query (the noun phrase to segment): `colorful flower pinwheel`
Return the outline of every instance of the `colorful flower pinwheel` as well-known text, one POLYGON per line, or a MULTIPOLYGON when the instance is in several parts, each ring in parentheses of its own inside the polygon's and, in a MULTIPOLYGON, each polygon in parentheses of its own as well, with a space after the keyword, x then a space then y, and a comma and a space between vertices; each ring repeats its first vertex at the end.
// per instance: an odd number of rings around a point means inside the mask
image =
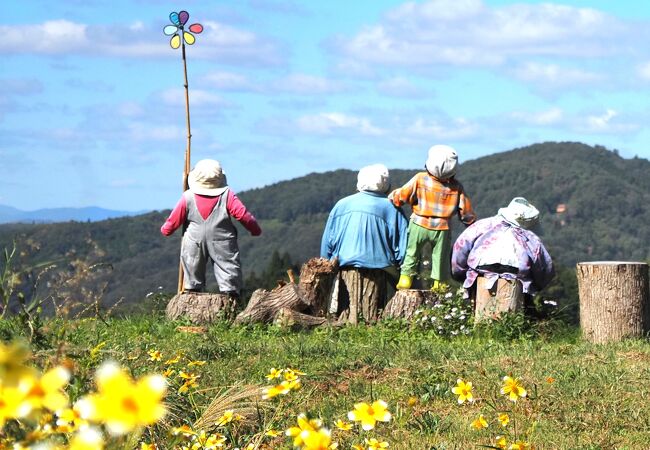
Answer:
POLYGON ((174 49, 181 47, 181 33, 185 43, 192 45, 195 41, 195 36, 191 33, 200 34, 203 30, 203 26, 198 23, 191 24, 189 27, 189 32, 185 30, 185 25, 189 18, 189 13, 186 11, 177 12, 172 12, 169 17, 173 25, 168 25, 164 27, 163 31, 165 35, 172 36, 170 40, 170 46, 174 49))

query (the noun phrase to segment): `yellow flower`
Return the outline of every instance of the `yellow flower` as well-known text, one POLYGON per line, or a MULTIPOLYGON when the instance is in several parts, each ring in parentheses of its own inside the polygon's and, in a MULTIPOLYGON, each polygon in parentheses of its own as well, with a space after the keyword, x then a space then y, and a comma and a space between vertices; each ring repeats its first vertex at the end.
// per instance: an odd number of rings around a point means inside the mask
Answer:
POLYGON ((160 351, 156 350, 150 350, 148 353, 150 357, 150 361, 160 361, 162 358, 162 354, 160 351))
POLYGON ((12 387, 4 387, 0 384, 0 430, 4 425, 4 424, 7 419, 14 419, 26 417, 31 412, 32 408, 31 402, 27 401, 26 395, 27 393, 24 388, 12 387))
POLYGON ((286 430, 285 434, 289 436, 294 438, 293 445, 300 448, 304 443, 304 432, 308 432, 320 430, 322 426, 322 421, 319 419, 308 419, 305 414, 299 414, 297 417, 297 427, 292 427, 286 430))
POLYGON ((303 443, 301 449, 304 450, 328 450, 337 448, 337 444, 333 444, 331 440, 331 435, 329 430, 322 428, 317 430, 309 430, 301 432, 303 443))
POLYGON ((498 415, 498 419, 502 427, 506 427, 508 424, 510 420, 509 415, 506 413, 502 413, 498 415))
POLYGON ((555 382, 555 378, 551 377, 553 376, 547 376, 549 377, 545 377, 547 378, 545 379, 547 383, 551 384, 555 382))
POLYGON ((344 431, 348 431, 352 428, 352 424, 343 421, 339 419, 335 422, 335 426, 340 430, 344 431))
POLYGON ((203 360, 199 361, 190 361, 192 362, 188 363, 188 367, 198 366, 202 366, 206 364, 206 361, 202 361, 203 360))
POLYGON ((140 450, 157 450, 158 448, 156 444, 152 443, 148 443, 142 442, 140 448, 140 450))
POLYGON ((509 449, 512 450, 526 450, 531 449, 531 445, 528 443, 524 441, 518 441, 510 445, 509 449))
POLYGON ((509 376, 504 376, 503 379, 504 384, 500 390, 501 394, 508 395, 511 401, 515 402, 521 397, 526 397, 527 392, 521 383, 518 378, 513 378, 509 376))
POLYGON ((278 431, 273 429, 269 429, 264 433, 266 436, 273 437, 277 437, 281 435, 281 432, 278 431))
POLYGON ((177 435, 181 434, 185 437, 189 437, 197 434, 187 425, 183 425, 181 426, 172 428, 172 434, 177 435))
POLYGON ((284 380, 278 385, 270 387, 264 389, 262 399, 269 399, 277 396, 278 395, 285 395, 292 390, 298 390, 301 386, 300 380, 288 381, 284 380))
POLYGON ((57 432, 64 433, 69 433, 87 425, 87 421, 82 418, 80 412, 76 406, 72 408, 68 408, 56 412, 57 416, 56 424, 57 426, 57 432))
POLYGON ((369 450, 378 450, 386 448, 390 447, 389 446, 388 442, 382 441, 378 441, 378 440, 374 438, 369 438, 371 439, 365 439, 365 442, 368 447, 366 448, 369 450))
POLYGON ((178 363, 180 359, 180 355, 177 355, 173 358, 169 359, 164 362, 165 365, 170 365, 178 363))
POLYGON ((486 420, 482 414, 480 414, 478 418, 474 420, 471 424, 471 426, 477 430, 483 429, 488 427, 488 424, 486 420))
POLYGON ((458 403, 461 404, 466 401, 473 402, 472 386, 472 382, 466 382, 462 379, 458 378, 456 386, 452 388, 452 393, 458 395, 458 403))
POLYGON ((97 429, 91 428, 85 428, 77 433, 71 440, 68 450, 100 450, 104 449, 104 443, 102 435, 97 429))
POLYGON ((170 368, 168 368, 163 372, 163 376, 167 378, 171 377, 175 372, 175 370, 170 368))
POLYGON ((224 412, 224 413, 216 422, 215 424, 217 427, 226 425, 227 424, 231 422, 232 422, 235 417, 234 411, 232 410, 228 410, 224 412))
POLYGON ((407 403, 408 406, 411 407, 415 406, 418 402, 418 398, 413 396, 412 396, 408 398, 407 403))
POLYGON ((30 357, 30 352, 28 347, 24 343, 19 341, 6 345, 0 341, 0 379, 5 386, 18 384, 20 380, 26 377, 34 376, 35 370, 25 365, 26 360, 30 357))
POLYGON ((495 445, 500 449, 506 449, 507 445, 507 441, 505 436, 496 436, 495 441, 495 445))
POLYGON ((354 410, 349 412, 348 415, 349 420, 361 422, 362 428, 367 431, 373 429, 377 421, 387 422, 391 420, 392 416, 390 412, 387 409, 387 403, 382 400, 377 400, 370 405, 362 402, 354 405, 354 410))
POLYGON ((201 449, 210 450, 217 448, 222 447, 226 440, 225 436, 217 433, 215 434, 207 435, 205 431, 201 431, 200 434, 194 436, 193 439, 195 442, 192 448, 197 444, 198 444, 197 448, 201 449))
POLYGON ((269 380, 272 380, 280 377, 282 373, 282 369, 271 368, 269 374, 268 373, 265 377, 269 380))
POLYGON ((95 422, 103 422, 112 434, 122 434, 132 431, 135 427, 150 425, 158 421, 165 415, 166 409, 163 403, 163 398, 166 391, 166 379, 159 375, 153 375, 145 376, 134 382, 125 370, 112 363, 101 365, 95 376, 98 392, 85 397, 77 404, 83 417, 95 422))
POLYGON ((39 409, 44 408, 52 411, 56 411, 65 408, 68 404, 68 399, 62 389, 67 385, 70 375, 69 370, 59 366, 48 371, 39 378, 36 377, 26 380, 27 388, 27 399, 32 405, 33 409, 39 409))
POLYGON ((367 449, 363 446, 358 444, 354 444, 351 446, 351 450, 365 450, 367 449))

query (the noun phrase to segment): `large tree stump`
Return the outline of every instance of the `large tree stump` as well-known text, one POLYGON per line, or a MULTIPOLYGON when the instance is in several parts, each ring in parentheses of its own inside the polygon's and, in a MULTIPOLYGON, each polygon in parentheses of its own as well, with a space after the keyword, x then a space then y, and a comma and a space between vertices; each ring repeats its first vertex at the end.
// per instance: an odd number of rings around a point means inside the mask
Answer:
POLYGON ((496 319, 505 313, 523 312, 524 296, 521 283, 517 280, 507 280, 499 277, 492 288, 488 288, 489 281, 486 277, 479 276, 476 280, 476 285, 473 291, 475 316, 475 322, 479 322, 486 319, 496 319))
POLYGON ((394 318, 411 319, 414 315, 416 310, 426 304, 433 304, 436 298, 436 294, 429 290, 408 289, 406 290, 398 290, 392 298, 388 302, 382 313, 382 318, 394 318))
POLYGON ((234 297, 227 295, 214 293, 185 292, 176 295, 168 302, 166 309, 166 314, 169 319, 174 320, 182 316, 186 316, 192 323, 197 324, 211 323, 219 319, 223 319, 230 320, 234 318, 237 303, 234 297))
POLYGON ((341 323, 345 322, 356 325, 360 317, 367 322, 374 322, 378 320, 380 311, 385 306, 387 291, 387 282, 389 275, 382 269, 342 268, 339 273, 338 288, 336 302, 338 318, 341 323))
POLYGON ((648 264, 641 262, 630 262, 602 261, 577 263, 577 273, 580 303, 580 324, 585 338, 591 342, 600 343, 644 336, 649 330, 650 325, 649 282, 648 264))
POLYGON ((331 295, 332 286, 337 275, 338 271, 338 259, 329 260, 322 258, 312 258, 302 266, 300 274, 299 283, 304 301, 310 305, 312 314, 319 316, 325 316, 328 312, 331 295))
POLYGON ((306 303, 303 297, 299 286, 295 284, 289 283, 269 291, 259 289, 254 292, 246 308, 237 315, 234 323, 252 323, 256 322, 265 323, 271 323, 279 311, 284 308, 300 312, 307 310, 310 305, 306 303))

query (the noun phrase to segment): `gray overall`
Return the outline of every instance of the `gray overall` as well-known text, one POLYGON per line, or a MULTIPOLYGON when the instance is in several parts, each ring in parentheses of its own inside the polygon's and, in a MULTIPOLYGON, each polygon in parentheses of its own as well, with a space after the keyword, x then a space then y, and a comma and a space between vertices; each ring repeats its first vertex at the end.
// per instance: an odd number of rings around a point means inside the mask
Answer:
POLYGON ((192 192, 187 191, 183 194, 185 198, 187 210, 187 228, 182 238, 181 253, 181 260, 184 271, 184 289, 203 290, 206 283, 206 265, 208 261, 212 261, 216 280, 221 293, 239 293, 242 286, 242 275, 239 252, 237 241, 237 231, 231 220, 227 207, 228 189, 220 195, 214 208, 207 219, 203 219, 198 209, 192 192))

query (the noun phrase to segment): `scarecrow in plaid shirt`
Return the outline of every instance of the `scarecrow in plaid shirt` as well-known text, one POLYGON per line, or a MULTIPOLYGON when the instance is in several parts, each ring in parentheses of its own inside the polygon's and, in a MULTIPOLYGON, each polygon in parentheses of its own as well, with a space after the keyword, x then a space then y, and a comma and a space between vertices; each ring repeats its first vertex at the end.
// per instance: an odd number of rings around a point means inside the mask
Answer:
POLYGON ((408 242, 405 258, 400 270, 400 277, 397 289, 410 289, 412 282, 412 278, 416 273, 418 264, 423 247, 428 243, 432 243, 431 274, 434 290, 450 279, 451 234, 450 227, 450 219, 457 213, 461 222, 467 226, 477 220, 469 198, 465 193, 463 186, 455 178, 458 159, 456 151, 452 147, 444 145, 435 145, 430 148, 425 166, 426 171, 417 174, 401 188, 394 190, 388 197, 397 207, 407 203, 411 205, 413 213, 411 216, 408 231, 408 242))

